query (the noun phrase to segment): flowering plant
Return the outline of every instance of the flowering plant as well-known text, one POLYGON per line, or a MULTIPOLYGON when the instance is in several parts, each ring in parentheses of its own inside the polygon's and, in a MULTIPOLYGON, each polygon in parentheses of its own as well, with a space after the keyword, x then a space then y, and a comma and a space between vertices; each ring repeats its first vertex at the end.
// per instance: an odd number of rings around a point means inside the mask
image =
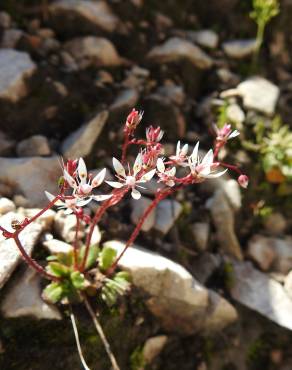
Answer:
MULTIPOLYGON (((122 149, 121 159, 113 158, 113 167, 115 171, 116 181, 105 181, 106 169, 101 170, 95 177, 88 173, 86 165, 83 159, 68 159, 63 166, 63 174, 59 181, 59 192, 56 196, 46 192, 49 201, 48 205, 30 219, 26 218, 21 223, 13 224, 10 231, 0 226, 0 230, 6 238, 14 240, 22 256, 31 267, 50 281, 43 294, 43 298, 53 303, 61 302, 70 306, 72 302, 84 302, 98 332, 103 342, 114 369, 119 369, 118 365, 96 316, 86 296, 97 293, 110 305, 114 304, 119 296, 129 289, 129 275, 124 272, 116 272, 118 262, 137 237, 145 220, 160 201, 186 186, 201 183, 209 179, 221 176, 229 169, 236 171, 239 175, 238 180, 239 184, 245 188, 248 183, 248 179, 237 167, 218 160, 218 155, 229 139, 235 137, 240 133, 231 130, 231 126, 227 124, 221 129, 215 128, 215 134, 214 149, 210 149, 202 158, 199 152, 199 142, 194 147, 192 153, 188 155, 188 144, 177 143, 176 153, 168 158, 164 157, 164 151, 163 146, 160 142, 163 136, 163 132, 159 127, 155 128, 151 126, 146 129, 146 139, 138 139, 134 136, 137 126, 142 119, 143 113, 133 109, 127 118, 124 127, 124 143, 122 149), (19 238, 19 234, 30 224, 36 220, 44 213, 54 206, 64 210, 64 214, 74 214, 76 218, 75 237, 71 250, 67 253, 59 253, 48 257, 48 263, 45 268, 27 254, 19 238), (116 255, 116 251, 110 248, 100 249, 98 245, 92 244, 92 238, 95 227, 107 210, 118 203, 130 192, 131 196, 136 200, 141 197, 140 189, 144 189, 150 181, 155 179, 164 186, 158 189, 152 202, 141 217, 119 256, 116 255), (138 153, 132 167, 126 162, 128 148, 133 145, 138 146, 138 153), (93 201, 102 202, 93 217, 84 212, 84 207, 93 201), (78 238, 81 225, 89 225, 89 231, 83 244, 78 238), (96 194, 95 192, 104 182, 114 189, 107 194, 96 194), (183 169, 183 176, 177 177, 179 167, 183 169)), ((81 350, 73 312, 70 313, 79 353, 84 368, 88 369, 81 350)))

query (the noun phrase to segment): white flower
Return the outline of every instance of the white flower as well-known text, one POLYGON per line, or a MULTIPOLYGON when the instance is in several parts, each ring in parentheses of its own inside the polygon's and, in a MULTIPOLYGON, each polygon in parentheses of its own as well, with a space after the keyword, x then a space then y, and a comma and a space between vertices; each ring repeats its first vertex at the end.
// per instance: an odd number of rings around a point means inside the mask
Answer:
POLYGON ((214 125, 214 129, 216 133, 216 139, 220 141, 226 141, 233 138, 238 136, 239 135, 240 135, 239 131, 237 130, 232 131, 231 125, 230 124, 226 124, 222 127, 224 128, 219 129, 216 125, 214 125))
POLYGON ((199 146, 199 142, 198 142, 195 147, 191 156, 189 157, 188 161, 191 172, 194 177, 205 178, 214 178, 219 177, 226 173, 227 169, 224 170, 219 172, 216 172, 217 167, 218 169, 218 164, 213 162, 214 160, 213 150, 211 149, 209 150, 202 160, 200 160, 198 153, 199 146))
POLYGON ((101 185, 104 180, 106 172, 105 168, 102 170, 92 179, 88 175, 86 166, 83 158, 79 158, 76 174, 74 178, 64 169, 64 177, 67 182, 73 190, 73 195, 77 197, 78 201, 79 201, 78 206, 84 205, 90 202, 91 200, 102 201, 110 198, 112 194, 108 195, 93 195, 92 193, 93 189, 101 185), (84 202, 88 202, 84 204, 79 202, 80 200, 87 198, 84 202))
POLYGON ((111 181, 106 181, 106 183, 115 188, 121 188, 126 186, 131 188, 132 190, 131 194, 134 199, 138 199, 141 197, 141 193, 135 187, 142 188, 144 187, 136 184, 144 183, 150 181, 156 172, 156 168, 146 173, 139 178, 138 176, 140 171, 142 170, 142 155, 143 154, 139 153, 135 161, 132 173, 129 169, 128 176, 123 166, 120 161, 113 157, 113 166, 117 175, 116 176, 119 180, 119 182, 111 181))
POLYGON ((163 182, 164 183, 168 186, 173 187, 175 184, 174 177, 176 173, 176 169, 177 168, 173 167, 170 169, 166 169, 164 164, 163 159, 159 158, 157 161, 157 168, 158 170, 157 174, 160 179, 159 178, 159 182, 163 182))
POLYGON ((178 165, 185 167, 187 167, 188 164, 186 162, 187 160, 188 144, 185 144, 181 149, 180 146, 180 141, 178 141, 176 149, 176 153, 174 156, 170 156, 169 158, 178 165))

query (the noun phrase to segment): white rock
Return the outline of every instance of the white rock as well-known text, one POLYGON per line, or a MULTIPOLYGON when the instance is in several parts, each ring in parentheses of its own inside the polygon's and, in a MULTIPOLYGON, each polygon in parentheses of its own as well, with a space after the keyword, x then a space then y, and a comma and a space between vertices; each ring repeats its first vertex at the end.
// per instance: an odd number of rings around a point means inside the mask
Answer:
POLYGON ((27 198, 31 207, 40 207, 48 204, 47 199, 44 194, 45 190, 57 195, 58 189, 57 182, 62 173, 59 162, 59 158, 55 156, 46 158, 38 157, 16 158, 0 158, 0 183, 7 183, 11 184, 11 187, 20 192, 27 198))
MULTIPOLYGON (((62 210, 57 212, 55 219, 54 226, 55 231, 57 234, 59 236, 68 243, 72 243, 75 239, 76 217, 74 214, 66 215, 62 210)), ((80 230, 79 228, 78 238, 81 239, 84 235, 84 225, 80 223, 80 230)))
POLYGON ((169 338, 165 335, 160 335, 158 336, 152 337, 147 339, 143 347, 143 357, 145 361, 149 364, 158 356, 165 346, 169 338))
POLYGON ((47 248, 51 255, 52 254, 65 253, 65 254, 70 252, 73 248, 72 245, 69 244, 57 239, 51 239, 43 242, 43 245, 47 248))
POLYGON ((253 109, 259 111, 268 115, 274 115, 276 105, 279 97, 280 91, 278 87, 274 84, 267 80, 261 77, 255 76, 241 83, 237 87, 237 91, 242 97, 245 108, 249 109, 253 109))
MULTIPOLYGON (((37 218, 35 222, 37 222, 42 226, 43 230, 47 231, 51 229, 53 225, 55 216, 56 216, 56 212, 52 209, 49 209, 39 217, 37 218)), ((37 214, 43 209, 40 208, 19 208, 18 211, 19 214, 23 215, 23 217, 31 218, 37 214)), ((49 203, 49 201, 46 202, 49 203)))
POLYGON ((207 29, 205 30, 194 31, 190 31, 186 34, 190 39, 191 40, 199 44, 200 46, 208 48, 213 49, 217 48, 219 40, 219 37, 217 33, 212 30, 207 29))
POLYGON ((111 112, 112 111, 129 109, 134 108, 139 98, 139 95, 136 89, 132 89, 130 88, 120 92, 113 103, 110 107, 111 112))
POLYGON ((245 114, 238 104, 233 103, 233 104, 228 105, 226 112, 226 113, 228 120, 234 123, 242 124, 244 122, 245 118, 245 114))
MULTIPOLYGON (((121 259, 119 264, 121 268, 130 272, 132 279, 134 285, 150 296, 146 303, 151 312, 158 317, 163 326, 169 330, 182 333, 189 334, 197 332, 198 330, 213 331, 217 331, 234 322, 237 318, 237 314, 233 306, 220 296, 204 287, 191 276, 188 271, 178 264, 157 254, 144 250, 139 247, 135 246, 128 249, 121 259)), ((117 241, 110 241, 104 244, 114 248, 120 253, 122 251, 125 244, 117 241)))
POLYGON ((222 189, 218 189, 210 200, 208 205, 210 209, 213 221, 215 225, 217 238, 222 250, 239 260, 243 258, 239 242, 235 233, 234 228, 235 219, 234 218, 234 214, 222 189))
POLYGON ((26 316, 31 316, 36 319, 46 319, 61 320, 62 316, 56 307, 48 304, 41 299, 41 285, 40 287, 41 277, 34 270, 27 268, 24 274, 17 279, 9 290, 2 303, 1 308, 2 313, 5 318, 16 318, 26 316))
POLYGON ((223 43, 222 47, 227 56, 237 59, 242 59, 251 55, 252 55, 256 48, 257 43, 255 39, 247 39, 245 40, 234 40, 228 41, 223 43))
POLYGON ((99 29, 105 31, 111 32, 115 30, 118 25, 119 20, 113 13, 108 5, 105 1, 77 0, 61 0, 53 2, 49 7, 49 10, 52 16, 56 18, 56 23, 58 28, 62 29, 62 24, 70 23, 72 27, 76 27, 76 24, 89 27, 99 29))
POLYGON ((292 269, 292 238, 287 237, 283 239, 271 237, 267 237, 260 235, 255 235, 249 242, 249 254, 260 264, 259 259, 261 256, 261 264, 266 266, 266 269, 270 268, 274 271, 286 274, 292 269), (268 259, 265 262, 265 256, 268 259))
POLYGON ((0 99, 6 99, 12 102, 16 102, 27 95, 26 79, 34 73, 36 69, 36 65, 32 61, 30 57, 27 53, 23 52, 16 51, 11 49, 2 49, 0 52, 0 99))
POLYGON ((18 42, 24 34, 25 33, 21 30, 19 29, 8 29, 3 32, 3 34, 2 39, 0 44, 2 49, 3 48, 14 49, 17 45, 18 42))
POLYGON ((207 248, 207 243, 209 238, 210 230, 210 225, 207 223, 202 222, 198 222, 192 225, 192 234, 196 244, 197 248, 201 251, 205 251, 207 248))
POLYGON ((51 154, 51 150, 48 141, 46 137, 41 135, 35 135, 19 142, 16 148, 17 155, 20 157, 41 156, 47 156, 51 154))
POLYGON ((78 64, 81 69, 86 68, 91 65, 101 67, 118 66, 122 64, 122 60, 119 55, 114 45, 108 40, 104 38, 100 37, 91 36, 82 37, 76 38, 65 43, 64 48, 69 53, 74 57, 78 64))
POLYGON ((192 63, 195 67, 203 69, 208 69, 212 66, 213 62, 212 60, 205 52, 195 45, 188 41, 177 37, 174 37, 169 39, 161 45, 154 47, 149 53, 147 57, 150 60, 154 62, 160 63, 175 62, 180 60, 185 59, 192 63))
POLYGON ((15 204, 10 199, 3 197, 1 198, 0 199, 0 214, 3 215, 11 211, 14 211, 16 208, 15 204))
POLYGON ((291 314, 292 310, 292 301, 287 294, 284 288, 281 284, 270 278, 265 274, 260 272, 252 267, 251 263, 237 263, 233 265, 233 280, 234 284, 231 290, 231 296, 237 301, 253 310, 258 312, 279 325, 292 330, 292 318, 291 314))
MULTIPOLYGON (((144 212, 152 202, 149 198, 143 196, 138 200, 131 199, 131 203, 132 207, 131 217, 131 221, 136 225, 139 221, 144 212)), ((152 229, 155 223, 155 221, 156 213, 155 208, 149 215, 146 219, 141 229, 146 232, 152 229)))
POLYGON ((276 257, 276 255, 275 251, 266 238, 265 237, 262 241, 262 236, 257 235, 253 236, 251 240, 249 240, 248 247, 248 256, 254 260, 259 266, 263 271, 265 271, 269 270, 276 257))
MULTIPOLYGON (((0 288, 2 288, 5 283, 8 279, 20 261, 21 257, 20 253, 13 239, 6 240, 1 233, 0 238, 0 288)), ((41 233, 42 229, 41 224, 33 223, 28 226, 20 233, 19 237, 22 244, 27 254, 31 255, 33 249, 41 233)), ((0 218, 0 225, 6 229, 12 232, 11 226, 11 222, 16 219, 20 219, 18 214, 10 212, 0 218)))
POLYGON ((84 157, 88 156, 91 152, 93 147, 101 132, 107 120, 108 116, 108 111, 102 111, 87 123, 82 126, 77 130, 69 135, 63 142, 61 147, 61 151, 64 157, 69 158, 74 158, 84 157))
POLYGON ((159 231, 163 234, 167 234, 179 216, 182 210, 182 205, 178 202, 174 200, 170 200, 166 199, 161 201, 158 205, 156 209, 156 217, 154 227, 157 231, 159 231))
POLYGON ((284 283, 284 287, 286 291, 290 298, 291 300, 292 298, 292 272, 291 270, 285 278, 284 283))

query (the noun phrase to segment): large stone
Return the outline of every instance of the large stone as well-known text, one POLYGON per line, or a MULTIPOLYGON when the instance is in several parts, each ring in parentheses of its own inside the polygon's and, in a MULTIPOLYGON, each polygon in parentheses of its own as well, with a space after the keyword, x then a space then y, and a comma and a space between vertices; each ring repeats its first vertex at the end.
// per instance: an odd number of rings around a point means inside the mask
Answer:
POLYGON ((135 106, 139 98, 139 95, 136 89, 132 89, 130 88, 120 92, 113 103, 110 107, 111 112, 112 111, 120 111, 129 110, 135 106))
POLYGON ((43 244, 50 253, 51 254, 65 253, 66 254, 73 250, 73 249, 72 245, 69 244, 57 239, 50 239, 44 241, 43 244))
POLYGON ((274 115, 276 105, 279 97, 280 91, 276 85, 269 81, 261 77, 255 76, 239 84, 236 89, 241 97, 242 97, 245 108, 249 109, 253 109, 268 115, 274 115))
POLYGON ((186 40, 176 37, 167 40, 164 44, 154 47, 149 53, 147 57, 150 60, 154 62, 161 63, 174 62, 182 60, 187 60, 196 67, 202 69, 208 69, 212 66, 213 62, 211 58, 202 50, 197 46, 186 40))
POLYGON ((154 227, 155 229, 163 234, 167 234, 178 218, 182 210, 182 206, 178 201, 166 199, 161 201, 158 205, 156 209, 156 215, 154 227))
POLYGON ((200 251, 204 251, 207 249, 208 245, 207 245, 209 237, 210 231, 210 227, 209 223, 203 222, 197 222, 192 225, 192 235, 194 239, 196 246, 200 251))
POLYGON ((158 356, 165 346, 169 338, 165 335, 160 335, 158 336, 152 337, 147 339, 143 347, 143 357, 145 361, 149 364, 158 356))
POLYGON ((26 79, 30 77, 36 70, 36 66, 27 53, 14 50, 10 49, 2 49, 0 52, 0 99, 8 100, 12 102, 16 102, 27 95, 28 92, 26 84, 26 79))
POLYGON ((233 263, 233 286, 231 290, 231 294, 233 298, 240 303, 258 312, 279 325, 292 330, 292 318, 291 314, 292 310, 292 301, 281 284, 270 278, 268 276, 252 267, 251 263, 247 262, 243 263, 233 263))
MULTIPOLYGON (((0 238, 0 288, 2 288, 5 283, 8 279, 18 264, 21 260, 21 255, 13 239, 6 240, 1 233, 0 238)), ((41 225, 37 223, 33 223, 28 226, 20 233, 19 237, 22 244, 27 254, 31 255, 32 252, 35 245, 36 244, 42 230, 41 225)), ((11 226, 11 221, 19 219, 19 215, 13 212, 10 212, 0 218, 0 225, 9 231, 12 231, 11 226)))
POLYGON ((49 11, 57 28, 60 30, 69 23, 74 30, 77 24, 83 29, 88 31, 93 30, 100 30, 110 32, 115 30, 119 22, 117 16, 113 13, 108 5, 106 1, 77 0, 61 0, 53 2, 49 7, 49 11))
POLYGON ((1 198, 0 199, 0 215, 3 215, 9 212, 15 211, 16 206, 15 206, 14 202, 7 198, 3 197, 1 198))
MULTIPOLYGON (((217 331, 236 321, 237 315, 235 308, 216 293, 207 289, 192 277, 186 269, 174 262, 157 254, 144 250, 139 247, 135 246, 129 248, 119 262, 120 267, 130 272, 132 279, 134 285, 146 293, 149 297, 146 302, 147 306, 154 315, 158 317, 162 325, 169 330, 186 334, 191 334, 200 330, 211 331, 217 331)), ((120 253, 123 249, 125 244, 117 241, 110 241, 104 244, 113 248, 120 253)))
POLYGON ((45 136, 39 135, 35 135, 19 142, 16 148, 17 155, 20 157, 41 156, 47 156, 51 154, 51 150, 49 145, 48 140, 45 136))
MULTIPOLYGON (((43 230, 47 230, 46 231, 50 230, 53 226, 55 215, 56 217, 56 212, 52 209, 48 209, 48 210, 38 217, 35 222, 37 222, 42 226, 43 230)), ((38 213, 42 211, 42 209, 40 208, 22 208, 22 207, 18 209, 18 213, 24 217, 31 218, 38 214, 38 213)), ((48 199, 46 203, 49 203, 48 199)))
POLYGON ((219 39, 218 35, 215 31, 207 29, 206 30, 192 31, 187 32, 187 37, 192 41, 198 44, 203 47, 214 49, 218 46, 219 39))
POLYGON ((64 157, 72 159, 88 156, 91 152, 93 147, 101 132, 107 120, 108 116, 108 111, 102 111, 87 123, 82 126, 77 130, 69 135, 63 142, 61 147, 61 151, 64 157))
POLYGON ((266 242, 266 238, 265 237, 262 241, 262 237, 258 235, 254 235, 250 241, 249 239, 248 248, 248 255, 263 271, 267 271, 270 268, 276 257, 276 254, 274 250, 270 244, 266 242))
POLYGON ((246 40, 233 40, 224 42, 222 46, 224 51, 225 52, 227 56, 232 57, 230 58, 241 59, 250 56, 256 49, 256 47, 257 43, 255 39, 248 39, 246 40))
POLYGON ((62 173, 58 157, 55 156, 46 158, 38 157, 16 158, 0 158, 0 183, 9 184, 15 193, 22 193, 29 201, 29 205, 32 207, 40 207, 48 204, 47 199, 44 194, 45 189, 46 190, 54 194, 56 194, 58 190, 57 182, 62 173))
POLYGON ((5 296, 1 306, 1 312, 5 318, 16 318, 26 316, 31 316, 36 319, 50 319, 61 320, 62 317, 56 306, 50 305, 43 301, 41 297, 41 277, 34 270, 27 268, 23 276, 19 276, 12 286, 9 290, 7 295, 5 296))
POLYGON ((67 42, 64 46, 65 50, 71 54, 77 62, 78 66, 82 69, 86 68, 90 66, 103 67, 107 67, 118 66, 122 64, 122 60, 117 51, 114 45, 108 40, 104 38, 100 37, 90 36, 75 38, 67 42))
POLYGON ((216 228, 216 235, 221 248, 226 253, 234 257, 239 260, 242 260, 243 258, 239 242, 234 229, 235 223, 235 219, 233 211, 229 204, 227 198, 222 189, 218 189, 208 203, 208 206, 210 209, 213 222, 216 228))

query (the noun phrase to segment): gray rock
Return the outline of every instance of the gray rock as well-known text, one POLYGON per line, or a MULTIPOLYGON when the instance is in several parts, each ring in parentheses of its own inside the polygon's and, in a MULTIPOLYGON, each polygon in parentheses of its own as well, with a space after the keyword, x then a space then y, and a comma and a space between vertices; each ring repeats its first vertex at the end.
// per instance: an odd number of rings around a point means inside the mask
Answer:
POLYGON ((6 99, 12 102, 16 102, 27 95, 28 92, 26 84, 26 79, 30 77, 34 73, 36 69, 36 65, 32 61, 30 57, 27 53, 23 52, 16 51, 11 49, 2 49, 0 52, 0 99, 6 99))
POLYGON ((226 114, 228 119, 228 121, 230 121, 237 124, 241 124, 244 122, 245 118, 245 114, 238 104, 234 103, 227 106, 226 114))
POLYGON ((3 215, 9 212, 15 211, 16 207, 14 203, 10 199, 3 197, 1 198, 0 199, 0 214, 3 215))
POLYGON ((108 116, 108 111, 102 111, 87 123, 82 126, 76 131, 72 133, 66 138, 62 144, 61 149, 62 154, 67 158, 73 159, 88 156, 91 152, 95 143, 99 136, 107 120, 108 116))
POLYGON ((206 29, 207 30, 191 31, 187 32, 187 37, 192 41, 198 44, 203 47, 210 48, 208 49, 213 49, 217 48, 219 40, 219 36, 216 32, 212 30, 206 29))
MULTIPOLYGON (((56 217, 56 213, 53 209, 49 209, 39 217, 37 218, 35 222, 39 223, 42 227, 43 230, 51 230, 53 226, 55 215, 56 217)), ((37 214, 43 209, 39 208, 18 208, 18 213, 24 217, 22 218, 28 217, 26 218, 31 218, 37 214)), ((49 200, 47 200, 47 203, 49 203, 49 200)))
POLYGON ((7 137, 1 130, 0 132, 0 156, 4 156, 11 155, 15 145, 15 142, 7 137))
POLYGON ((249 109, 253 109, 271 116, 275 113, 275 109, 279 96, 280 92, 279 87, 267 80, 261 77, 256 76, 249 79, 239 84, 236 89, 241 97, 242 97, 245 108, 249 109))
POLYGON ((88 30, 100 30, 110 32, 114 31, 117 28, 119 21, 116 15, 111 10, 106 1, 77 0, 60 0, 52 3, 49 7, 49 11, 51 15, 56 22, 55 23, 58 29, 62 29, 64 25, 69 23, 73 29, 77 25, 88 30))
POLYGON ((24 34, 24 33, 22 30, 18 29, 8 29, 6 30, 5 30, 2 36, 1 43, 0 42, 1 48, 3 48, 14 49, 21 38, 24 34))
POLYGON ((258 312, 279 325, 292 330, 292 318, 291 314, 292 310, 292 301, 281 284, 270 278, 266 275, 253 268, 251 263, 237 263, 233 264, 233 282, 234 284, 231 290, 231 294, 233 298, 240 303, 258 312))
POLYGON ((163 234, 167 234, 179 216, 182 210, 182 205, 178 202, 174 200, 170 200, 166 199, 161 201, 158 205, 156 209, 156 217, 154 227, 155 229, 163 234))
MULTIPOLYGON (((131 216, 131 220, 134 224, 138 223, 140 218, 143 214, 144 212, 152 202, 149 198, 143 196, 138 200, 134 200, 134 198, 131 202, 132 208, 131 216)), ((155 224, 156 211, 154 209, 147 218, 143 224, 143 225, 141 229, 146 232, 151 230, 155 224)))
POLYGON ((47 199, 44 194, 45 190, 57 195, 58 188, 57 184, 58 178, 62 175, 58 157, 50 157, 46 158, 36 157, 29 157, 27 158, 0 158, 0 166, 1 170, 0 175, 0 183, 9 184, 12 189, 16 192, 22 192, 24 196, 28 199, 31 207, 40 207, 47 204, 47 199))
POLYGON ((276 254, 274 249, 270 244, 266 238, 259 235, 255 235, 249 240, 248 247, 248 256, 254 261, 255 261, 262 270, 265 271, 269 270, 276 257, 276 254))
POLYGON ((256 49, 257 43, 255 39, 248 39, 244 40, 234 40, 228 41, 223 43, 222 47, 227 56, 237 59, 242 59, 249 56, 253 54, 253 53, 256 49))
POLYGON ((200 283, 205 284, 209 278, 215 271, 215 270, 219 268, 221 261, 220 256, 210 253, 206 252, 204 253, 199 255, 199 257, 195 259, 193 266, 194 275, 195 277, 200 283))
POLYGON ((93 66, 100 67, 118 66, 122 64, 122 60, 117 51, 114 45, 108 40, 101 37, 88 36, 84 37, 75 38, 65 43, 64 49, 72 55, 78 64, 79 68, 83 69, 93 65, 93 66))
POLYGON ((68 253, 73 250, 73 249, 72 245, 69 244, 57 239, 51 239, 44 241, 43 244, 50 253, 51 254, 64 253, 68 253))
MULTIPOLYGON (((9 278, 18 264, 21 260, 21 255, 16 245, 15 244, 14 240, 10 239, 6 240, 1 233, 0 238, 0 288, 2 288, 5 283, 9 278)), ((22 244, 27 254, 31 255, 34 247, 41 233, 42 229, 41 225, 37 223, 33 223, 28 226, 20 233, 19 237, 22 244)), ((9 231, 12 231, 11 226, 11 222, 14 220, 21 220, 17 214, 13 212, 10 212, 0 218, 0 225, 9 231)))
POLYGON ((51 154, 51 150, 48 141, 46 137, 41 135, 35 135, 21 141, 17 144, 16 151, 18 156, 21 157, 42 156, 47 156, 51 154))
POLYGON ((129 110, 135 106, 139 98, 139 95, 136 89, 127 89, 120 92, 113 103, 110 107, 110 110, 113 111, 129 110))
POLYGON ((266 231, 271 235, 276 236, 284 233, 287 227, 287 221, 282 214, 278 213, 273 213, 267 217, 264 222, 264 226, 266 231))
POLYGON ((185 94, 182 86, 174 85, 170 84, 158 88, 157 93, 168 99, 173 103, 177 104, 178 105, 182 105, 185 101, 185 94))
POLYGON ((197 247, 200 251, 204 251, 207 249, 207 245, 209 237, 210 231, 210 227, 209 223, 202 222, 198 222, 192 225, 192 234, 197 247))
MULTIPOLYGON (((54 226, 54 230, 58 236, 59 236, 68 243, 72 243, 75 239, 75 238, 76 216, 74 214, 66 215, 65 216, 64 211, 61 210, 57 212, 55 219, 54 226)), ((79 230, 78 239, 80 239, 85 236, 84 235, 84 226, 82 223, 79 230)))
POLYGON ((222 250, 229 254, 237 259, 242 260, 243 258, 239 242, 235 233, 234 228, 235 219, 234 218, 234 214, 222 189, 218 189, 212 198, 209 203, 209 207, 211 212, 212 218, 216 228, 216 233, 218 241, 222 250))
MULTIPOLYGON (((235 308, 216 293, 207 289, 193 278, 183 267, 172 261, 157 254, 144 250, 139 247, 135 246, 128 249, 120 261, 119 266, 131 273, 133 284, 150 296, 146 303, 151 312, 159 319, 161 324, 168 330, 180 333, 191 334, 201 330, 208 331, 218 331, 237 320, 237 314, 235 308)), ((124 243, 116 241, 110 241, 104 244, 116 249, 120 253, 124 247, 124 243)))
POLYGON ((41 277, 34 270, 27 268, 23 276, 19 276, 18 278, 10 288, 1 305, 1 312, 5 318, 15 318, 27 316, 31 316, 36 319, 62 320, 62 316, 56 306, 50 305, 43 301, 41 297, 41 277))
POLYGON ((161 335, 149 338, 148 338, 144 344, 143 349, 143 357, 146 362, 146 363, 151 364, 154 359, 159 355, 167 343, 168 339, 169 338, 165 335, 161 335))
POLYGON ((164 44, 154 47, 149 53, 147 57, 150 61, 161 63, 174 62, 186 59, 196 67, 202 69, 208 69, 212 66, 213 62, 211 58, 201 49, 190 42, 181 38, 175 37, 167 40, 164 44))

